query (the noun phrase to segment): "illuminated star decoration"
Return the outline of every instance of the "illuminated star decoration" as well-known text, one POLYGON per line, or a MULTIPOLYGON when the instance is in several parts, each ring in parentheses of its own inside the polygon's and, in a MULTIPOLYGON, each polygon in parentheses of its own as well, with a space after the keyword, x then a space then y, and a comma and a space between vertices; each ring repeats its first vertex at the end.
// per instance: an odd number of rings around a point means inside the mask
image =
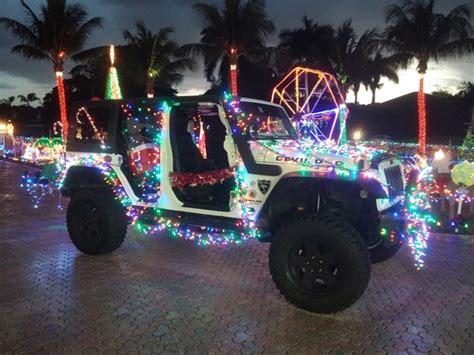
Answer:
POLYGON ((118 76, 117 71, 114 65, 115 61, 115 52, 114 47, 112 44, 110 47, 110 57, 111 65, 107 79, 106 89, 106 93, 105 97, 107 100, 116 99, 122 99, 122 94, 121 90, 118 76))

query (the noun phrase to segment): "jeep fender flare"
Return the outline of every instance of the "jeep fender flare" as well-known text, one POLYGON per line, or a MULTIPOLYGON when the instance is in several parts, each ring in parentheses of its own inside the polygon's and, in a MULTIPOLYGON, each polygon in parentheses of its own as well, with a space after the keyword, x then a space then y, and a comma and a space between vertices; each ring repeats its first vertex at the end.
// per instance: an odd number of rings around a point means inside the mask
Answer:
POLYGON ((106 188, 107 186, 102 173, 99 169, 95 167, 81 166, 73 166, 69 167, 62 185, 61 190, 61 195, 66 197, 70 197, 78 190, 84 188, 106 188))
POLYGON ((297 212, 293 209, 299 207, 297 203, 310 204, 318 191, 322 192, 324 188, 330 184, 334 184, 353 189, 364 190, 372 195, 376 198, 387 198, 387 195, 380 182, 374 179, 354 179, 349 177, 333 176, 325 176, 316 172, 298 171, 284 175, 277 183, 266 200, 257 218, 257 225, 264 229, 270 228, 276 218, 274 217, 297 212), (285 196, 286 205, 281 203, 281 196, 285 196))

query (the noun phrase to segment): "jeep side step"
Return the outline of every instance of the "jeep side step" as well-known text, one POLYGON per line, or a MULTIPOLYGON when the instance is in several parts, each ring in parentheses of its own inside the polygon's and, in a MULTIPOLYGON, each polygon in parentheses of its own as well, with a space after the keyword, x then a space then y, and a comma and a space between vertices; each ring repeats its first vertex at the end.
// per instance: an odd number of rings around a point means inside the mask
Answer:
MULTIPOLYGON (((217 229, 222 229, 231 230, 239 232, 246 230, 241 225, 241 219, 217 216, 203 215, 187 212, 178 212, 170 210, 162 209, 160 216, 169 218, 173 220, 180 221, 184 224, 188 225, 192 225, 198 227, 205 225, 211 225, 217 229)), ((155 217, 152 211, 145 211, 142 216, 144 223, 148 224, 153 225, 155 217)))

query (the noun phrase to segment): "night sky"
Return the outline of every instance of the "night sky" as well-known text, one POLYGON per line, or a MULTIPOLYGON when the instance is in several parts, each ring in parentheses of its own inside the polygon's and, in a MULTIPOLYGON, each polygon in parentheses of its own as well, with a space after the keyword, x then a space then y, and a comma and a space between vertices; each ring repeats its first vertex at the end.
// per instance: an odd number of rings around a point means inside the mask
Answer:
MULTIPOLYGON (((136 20, 143 20, 148 27, 155 30, 165 26, 173 26, 175 30, 174 40, 181 44, 199 41, 200 36, 201 20, 192 8, 192 4, 199 2, 211 2, 220 3, 224 1, 165 0, 81 0, 77 1, 85 5, 91 16, 104 16, 104 27, 95 31, 86 47, 110 44, 123 44, 122 33, 124 28, 132 29, 136 20)), ((304 14, 322 24, 338 25, 348 18, 352 18, 354 27, 359 34, 365 30, 375 26, 381 30, 384 26, 384 8, 395 1, 373 0, 267 0, 267 12, 270 19, 275 23, 277 30, 273 36, 268 39, 268 45, 276 45, 279 30, 300 26, 304 14)), ((36 92, 41 98, 54 84, 54 77, 52 67, 48 62, 29 62, 18 55, 10 53, 11 47, 16 43, 14 38, 2 29, 0 33, 0 99, 15 95, 36 92)), ((447 87, 455 92, 461 81, 474 81, 474 56, 467 56, 457 60, 437 63, 431 62, 426 80, 427 92, 447 87)), ((386 83, 378 93, 377 101, 382 101, 417 90, 417 74, 412 67, 409 71, 399 71, 400 85, 386 83)), ((186 72, 184 82, 178 86, 179 94, 199 94, 206 90, 209 85, 204 78, 201 66, 193 72, 186 72)), ((7 16, 23 22, 24 18, 19 0, 0 0, 0 16, 7 16)), ((457 5, 468 2, 464 0, 438 0, 435 12, 446 13, 457 5)), ((28 2, 36 11, 41 3, 39 0, 29 0, 28 2)), ((366 103, 371 99, 369 94, 361 93, 361 102, 366 103)), ((468 1, 473 7, 474 1, 468 1)), ((69 63, 68 71, 73 64, 69 63)))

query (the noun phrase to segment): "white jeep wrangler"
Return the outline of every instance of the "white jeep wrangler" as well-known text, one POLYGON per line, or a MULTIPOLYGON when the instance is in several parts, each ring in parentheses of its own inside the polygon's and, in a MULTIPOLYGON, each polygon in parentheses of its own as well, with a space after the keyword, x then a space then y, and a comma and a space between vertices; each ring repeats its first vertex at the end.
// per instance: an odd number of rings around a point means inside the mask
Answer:
POLYGON ((271 243, 269 258, 270 272, 276 285, 289 301, 301 308, 317 313, 333 313, 349 307, 361 297, 369 282, 372 262, 387 260, 399 250, 405 226, 401 205, 406 186, 400 160, 392 156, 376 155, 364 157, 347 150, 343 153, 313 145, 298 138, 284 109, 279 105, 251 99, 209 96, 83 102, 75 105, 70 115, 66 154, 66 172, 62 182, 61 194, 71 199, 67 210, 67 224, 71 240, 80 251, 94 255, 112 252, 120 246, 124 240, 130 220, 137 217, 149 224, 166 225, 168 229, 184 225, 188 234, 194 237, 204 233, 216 235, 227 233, 237 236, 253 234, 261 241, 271 243))

